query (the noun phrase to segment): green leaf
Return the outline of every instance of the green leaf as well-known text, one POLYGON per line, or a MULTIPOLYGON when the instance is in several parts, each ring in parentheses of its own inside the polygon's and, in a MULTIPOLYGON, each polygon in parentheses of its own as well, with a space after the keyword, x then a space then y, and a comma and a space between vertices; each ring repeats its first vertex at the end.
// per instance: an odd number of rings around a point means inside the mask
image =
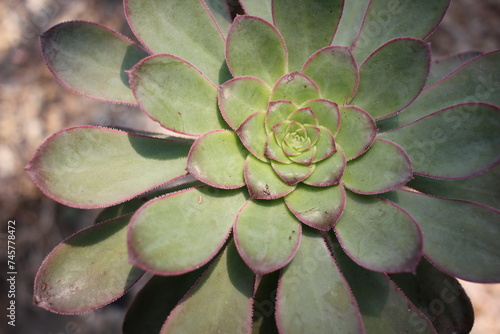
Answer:
POLYGON ((244 176, 250 196, 257 199, 274 199, 283 197, 295 189, 295 186, 291 186, 285 183, 274 171, 270 164, 259 160, 252 155, 248 155, 245 164, 244 176))
POLYGON ((331 156, 326 159, 314 164, 316 166, 314 172, 303 182, 306 184, 318 187, 322 187, 334 185, 338 184, 345 170, 346 164, 346 160, 345 155, 341 147, 337 145, 336 148, 337 152, 331 156))
POLYGON ((291 3, 286 0, 272 0, 272 7, 274 23, 283 36, 286 44, 289 55, 289 71, 300 70, 302 66, 309 56, 317 50, 330 45, 341 16, 344 0, 321 0, 317 1, 303 0, 296 0, 291 3))
POLYGON ((415 175, 413 180, 406 184, 410 187, 427 194, 454 199, 460 199, 487 205, 500 211, 500 163, 485 173, 469 178, 457 180, 441 180, 415 175))
POLYGON ((250 116, 256 112, 267 109, 269 97, 271 93, 271 87, 261 80, 253 77, 239 77, 231 80, 220 86, 218 98, 220 110, 225 120, 234 131, 250 116))
POLYGON ((266 112, 262 110, 254 113, 245 120, 237 130, 236 132, 241 141, 250 152, 256 157, 262 161, 267 162, 268 160, 264 154, 265 153, 267 136, 265 125, 266 112))
POLYGON ((126 37, 101 25, 80 21, 73 21, 59 24, 53 27, 41 35, 42 54, 47 65, 51 71, 63 86, 74 92, 94 99, 111 102, 129 104, 137 104, 129 86, 128 78, 125 72, 148 54, 126 37))
POLYGON ((239 1, 244 9, 246 14, 259 17, 272 23, 272 3, 271 5, 272 0, 241 0, 239 1))
MULTIPOLYGON (((403 274, 391 275, 390 278, 402 289, 404 293, 431 321, 438 333, 469 333, 472 328, 474 320, 474 312, 470 301, 466 293, 457 280, 437 270, 434 266, 424 259, 420 263, 415 274, 403 274)), ((423 322, 419 320, 420 326, 424 326, 423 322)), ((417 323, 416 319, 411 322, 417 323)))
POLYGON ((484 53, 477 51, 468 51, 462 53, 456 54, 452 56, 440 59, 434 60, 431 64, 430 72, 425 86, 429 86, 433 84, 447 76, 463 65, 468 62, 472 59, 478 57, 484 53))
POLYGON ((278 288, 276 311, 276 320, 280 333, 296 334, 313 333, 363 333, 363 326, 357 305, 348 285, 336 264, 319 233, 308 228, 304 228, 300 247, 291 263, 283 269, 278 288))
POLYGON ((315 115, 318 120, 318 124, 325 127, 330 130, 332 134, 336 135, 338 131, 340 123, 340 117, 338 105, 335 103, 327 100, 321 99, 317 99, 308 101, 301 106, 307 108, 311 108, 315 115))
POLYGON ((325 127, 319 126, 320 133, 319 138, 315 146, 317 150, 314 158, 312 162, 315 163, 319 162, 333 155, 336 151, 336 147, 334 139, 332 133, 325 127))
POLYGON ((389 132, 381 133, 379 137, 393 141, 401 145, 411 158, 414 172, 423 175, 439 178, 449 179, 470 177, 486 170, 500 161, 500 108, 492 105, 472 103, 456 106, 434 113, 415 122, 389 132))
MULTIPOLYGON (((334 243, 334 255, 341 269, 349 283, 353 293, 358 303, 366 333, 385 333, 389 334, 416 333, 437 334, 430 322, 415 305, 408 301, 405 295, 385 274, 372 271, 359 266, 351 260, 342 251, 339 244, 334 243)), ((449 333, 444 331, 439 331, 439 333, 449 333)), ((433 297, 439 297, 439 293, 433 297)), ((408 276, 413 274, 404 274, 408 276)))
POLYGON ((330 44, 337 46, 351 47, 355 42, 363 23, 368 7, 372 1, 370 0, 358 0, 356 1, 344 1, 344 5, 340 21, 332 43, 330 44))
POLYGON ((136 281, 142 276, 143 272, 129 264, 127 260, 127 245, 126 241, 127 225, 131 216, 127 216, 116 220, 93 226, 75 234, 55 248, 45 259, 36 275, 34 289, 34 301, 35 305, 60 314, 73 314, 91 311, 115 300, 127 292, 136 281))
POLYGON ((414 272, 422 254, 422 234, 413 218, 398 206, 390 202, 374 196, 364 196, 347 192, 347 199, 343 215, 335 226, 335 231, 344 250, 356 263, 368 269, 383 272, 414 272))
POLYGON ((249 200, 240 210, 236 219, 234 227, 234 239, 238 250, 245 263, 258 275, 266 274, 281 268, 291 261, 299 246, 301 233, 301 225, 287 208, 283 201, 259 201, 249 200))
POLYGON ((233 76, 252 76, 260 78, 269 85, 273 86, 276 81, 287 72, 287 54, 285 45, 281 36, 274 26, 268 22, 256 17, 251 17, 244 15, 235 18, 228 34, 226 46, 227 62, 233 76))
POLYGON ((287 164, 271 161, 272 167, 276 173, 283 181, 289 185, 294 185, 302 181, 307 178, 312 174, 315 169, 315 163, 308 166, 294 163, 287 164))
POLYGON ((319 98, 319 90, 316 84, 309 78, 299 72, 292 72, 285 75, 278 80, 274 86, 270 99, 270 101, 279 101, 277 100, 289 101, 295 104, 299 105, 307 101, 319 98))
POLYGON ((153 273, 164 275, 176 275, 191 271, 208 262, 219 251, 229 234, 239 208, 244 204, 246 197, 243 191, 220 190, 215 188, 207 187, 203 188, 195 188, 167 195, 148 202, 137 211, 132 219, 128 237, 129 251, 129 261, 139 267, 144 268, 153 273))
POLYGON ((457 70, 442 80, 431 86, 427 87, 413 103, 401 113, 384 121, 379 123, 379 127, 385 131, 403 125, 408 124, 418 119, 426 116, 436 111, 444 109, 454 105, 472 102, 482 102, 500 106, 500 82, 498 79, 500 76, 500 49, 478 57, 465 64, 457 70))
POLYGON ((155 54, 165 53, 174 55, 186 60, 204 73, 214 84, 221 84, 229 79, 230 75, 225 63, 225 53, 224 39, 204 2, 199 0, 150 0, 146 1, 138 0, 124 0, 124 6, 128 22, 138 39, 155 54))
POLYGON ((207 268, 203 267, 183 275, 173 276, 153 276, 137 294, 127 311, 123 324, 123 334, 144 334, 159 333, 166 318, 183 297, 196 282, 207 268))
POLYGON ((65 129, 48 138, 40 147, 25 169, 33 180, 46 195, 66 205, 81 208, 94 208, 108 206, 128 200, 151 189, 167 183, 186 174, 185 169, 188 150, 192 146, 190 142, 157 139, 112 129, 88 126, 65 129))
POLYGON ((243 174, 245 160, 248 153, 243 146, 234 132, 225 130, 221 130, 207 133, 197 139, 191 149, 187 163, 187 171, 202 182, 218 188, 232 189, 241 187, 245 185, 243 174))
POLYGON ((375 122, 369 114, 363 110, 356 107, 348 106, 339 107, 340 115, 340 127, 338 133, 335 138, 337 144, 339 144, 343 149, 348 160, 351 160, 361 155, 369 149, 375 139, 378 130, 376 126, 375 122))
MULTIPOLYGON (((292 165, 292 161, 288 157, 283 151, 282 146, 281 148, 282 143, 278 144, 276 140, 275 136, 273 132, 268 134, 266 141, 265 153, 264 153, 266 157, 278 162, 282 164, 292 165)), ((287 175, 291 176, 297 173, 302 176, 305 171, 306 167, 308 171, 310 166, 302 166, 305 168, 298 167, 298 169, 294 169, 294 167, 291 167, 292 169, 283 170, 284 174, 282 175, 277 172, 280 176, 284 181, 290 184, 296 183, 291 181, 296 178, 285 177, 284 179, 282 176, 287 175)), ((275 165, 272 167, 277 171, 275 165)), ((277 168, 281 169, 280 167, 277 168)), ((270 162, 273 163, 273 161, 270 162)))
POLYGON ((266 131, 269 132, 273 131, 274 126, 281 122, 286 121, 289 115, 297 109, 296 105, 288 101, 273 101, 269 103, 266 113, 266 131))
POLYGON ((391 39, 401 37, 412 37, 420 39, 424 39, 430 35, 438 25, 447 10, 450 0, 437 0, 403 1, 371 0, 360 33, 358 37, 353 51, 357 61, 360 62, 364 59, 374 50, 382 44, 391 39))
POLYGON ((223 35, 226 36, 232 21, 230 10, 228 5, 227 0, 205 0, 206 4, 214 18, 223 35))
POLYGON ((365 110, 375 119, 382 119, 395 114, 410 104, 418 95, 424 86, 430 68, 430 49, 429 44, 423 41, 409 38, 398 38, 388 42, 373 52, 361 66, 359 71, 359 86, 353 100, 349 103, 365 110))
POLYGON ((363 155, 347 163, 346 170, 341 180, 344 185, 351 190, 357 193, 364 194, 374 194, 386 192, 406 184, 412 177, 412 168, 410 160, 406 153, 397 145, 389 141, 378 139, 373 144, 371 148, 363 155))
POLYGON ((340 105, 347 103, 353 96, 357 88, 359 80, 359 74, 357 65, 351 52, 348 48, 334 46, 324 48, 316 52, 309 57, 302 70, 302 72, 313 80, 319 87, 321 97, 335 102, 340 105))
POLYGON ((311 108, 307 107, 305 108, 297 109, 288 116, 288 120, 295 121, 304 125, 307 124, 315 126, 318 126, 318 120, 315 114, 311 108))
POLYGON ((292 213, 303 223, 320 230, 329 230, 339 219, 343 212, 345 204, 345 192, 344 187, 340 185, 325 187, 313 187, 300 184, 294 191, 285 197, 285 202, 292 213))
POLYGON ((474 203, 457 200, 442 199, 410 191, 397 190, 384 196, 399 204, 414 217, 423 231, 424 241, 424 255, 441 270, 450 275, 466 280, 477 282, 500 282, 500 266, 496 265, 500 260, 500 249, 498 241, 500 237, 500 211, 496 210, 474 203))
POLYGON ((254 291, 254 283, 255 277, 239 256, 233 243, 230 243, 215 264, 207 271, 183 300, 172 312, 168 318, 160 333, 170 334, 205 333, 226 333, 243 334, 249 332, 252 324, 252 298, 254 291), (197 315, 195 320, 192 315, 197 315))
POLYGON ((200 135, 211 130, 222 129, 227 127, 219 112, 217 105, 217 87, 211 82, 197 69, 182 59, 169 55, 157 55, 145 59, 135 66, 129 74, 131 85, 137 100, 144 111, 166 128, 174 132, 191 135, 200 135))

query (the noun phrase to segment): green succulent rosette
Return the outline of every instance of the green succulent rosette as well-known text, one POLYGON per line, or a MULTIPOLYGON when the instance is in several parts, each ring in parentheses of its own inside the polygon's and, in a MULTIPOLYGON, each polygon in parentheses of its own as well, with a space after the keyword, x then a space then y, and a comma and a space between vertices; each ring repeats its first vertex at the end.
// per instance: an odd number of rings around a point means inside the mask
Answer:
POLYGON ((35 281, 35 303, 54 312, 71 314, 92 310, 122 296, 145 271, 156 274, 138 295, 124 322, 125 333, 251 333, 330 333, 397 332, 448 333, 471 330, 473 316, 470 302, 455 277, 477 282, 500 282, 499 205, 500 122, 498 72, 499 52, 469 53, 433 62, 427 38, 440 21, 450 1, 391 2, 381 1, 240 1, 245 14, 232 17, 224 0, 124 1, 126 17, 141 46, 100 25, 80 21, 64 22, 41 35, 43 53, 49 68, 63 85, 78 93, 99 100, 135 105, 168 130, 165 135, 90 126, 65 129, 47 139, 26 168, 35 183, 49 196, 66 205, 81 208, 106 208, 93 226, 63 241, 44 261, 35 281), (446 294, 447 307, 436 317, 429 305, 446 294))

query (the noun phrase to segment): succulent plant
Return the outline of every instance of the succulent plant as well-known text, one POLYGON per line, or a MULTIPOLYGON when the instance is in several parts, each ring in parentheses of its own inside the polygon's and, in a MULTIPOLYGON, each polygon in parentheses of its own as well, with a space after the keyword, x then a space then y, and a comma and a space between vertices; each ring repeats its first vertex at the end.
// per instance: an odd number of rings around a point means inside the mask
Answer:
POLYGON ((139 293, 125 317, 124 333, 465 333, 471 330, 473 319, 471 303, 455 277, 476 282, 500 282, 500 179, 500 52, 472 52, 432 61, 429 43, 425 41, 442 19, 450 1, 240 0, 244 15, 232 16, 224 0, 124 0, 126 18, 141 45, 101 25, 76 20, 55 25, 41 36, 43 56, 56 78, 70 90, 93 99, 136 106, 165 128, 165 134, 90 126, 67 128, 46 139, 25 169, 44 193, 63 204, 79 208, 105 208, 94 225, 72 236, 55 248, 42 264, 35 281, 35 304, 56 313, 73 314, 96 309, 120 297, 146 272, 154 274, 139 293))

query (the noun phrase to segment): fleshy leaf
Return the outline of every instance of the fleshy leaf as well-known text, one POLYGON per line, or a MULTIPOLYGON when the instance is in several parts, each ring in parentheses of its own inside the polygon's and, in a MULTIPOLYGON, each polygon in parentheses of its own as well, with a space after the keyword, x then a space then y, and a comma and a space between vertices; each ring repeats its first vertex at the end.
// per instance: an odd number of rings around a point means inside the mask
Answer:
POLYGON ((344 1, 344 5, 341 18, 333 40, 332 45, 338 46, 351 47, 355 42, 358 36, 364 20, 366 11, 372 0, 358 0, 356 1, 344 1))
POLYGON ((359 157, 347 163, 346 170, 342 178, 342 182, 348 188, 356 193, 365 194, 374 194, 386 192, 406 184, 412 177, 412 166, 408 155, 397 145, 389 141, 377 139, 366 153, 359 157))
POLYGON ((342 214, 345 204, 345 191, 342 185, 326 187, 313 187, 300 184, 294 191, 285 197, 285 202, 292 213, 303 223, 320 230, 328 230, 336 223, 342 214))
POLYGON ((267 132, 273 131, 273 127, 279 123, 285 121, 291 113, 297 109, 296 105, 288 101, 274 101, 269 103, 266 113, 266 128, 267 132))
POLYGON ((403 1, 371 0, 359 35, 357 39, 353 53, 357 61, 361 62, 375 49, 388 40, 404 36, 424 39, 430 35, 438 25, 447 10, 450 0, 437 0, 403 1))
MULTIPOLYGON (((437 334, 430 322, 418 308, 408 300, 404 293, 395 285, 387 275, 368 270, 358 265, 351 260, 341 250, 339 244, 334 243, 334 256, 349 283, 353 293, 358 303, 366 333, 416 333, 437 334)), ((438 333, 450 333, 445 331, 441 331, 438 333)), ((440 296, 438 292, 434 297, 440 296)), ((412 274, 404 274, 409 276, 412 274)))
POLYGON ((234 132, 223 130, 206 133, 197 139, 190 150, 187 162, 187 171, 202 182, 218 188, 231 189, 242 187, 245 184, 243 174, 245 160, 248 153, 243 146, 234 132))
POLYGON ((346 208, 341 218, 335 226, 335 231, 344 250, 356 263, 368 269, 381 272, 414 272, 422 254, 422 234, 413 218, 401 208, 393 203, 374 196, 364 196, 347 192, 346 208))
POLYGON ((226 0, 204 0, 206 4, 214 18, 219 28, 224 36, 226 36, 232 21, 230 10, 228 4, 226 0))
POLYGON ((167 1, 159 0, 124 0, 124 7, 128 22, 137 38, 155 54, 166 53, 174 55, 184 59, 198 68, 214 83, 221 84, 231 77, 225 63, 224 50, 224 39, 206 5, 202 0, 171 0, 167 1))
POLYGON ((365 62, 361 65, 359 73, 359 85, 353 100, 349 103, 365 110, 375 119, 381 119, 395 114, 406 107, 416 98, 423 88, 429 72, 430 62, 430 45, 423 41, 409 38, 398 38, 388 42, 373 52, 365 62))
POLYGON ((318 120, 318 124, 325 127, 330 130, 332 134, 336 135, 338 131, 340 123, 340 115, 338 106, 336 103, 323 99, 315 99, 307 102, 301 106, 306 108, 311 108, 315 114, 318 120))
POLYGON ((145 59, 135 66, 129 73, 132 90, 143 111, 159 122, 164 127, 175 132, 191 135, 200 135, 208 131, 226 128, 226 124, 219 112, 217 105, 217 87, 211 82, 197 69, 182 59, 169 55, 155 55, 145 59))
POLYGON ((282 180, 289 185, 293 185, 306 179, 312 174, 315 169, 315 164, 308 165, 296 164, 293 163, 289 164, 285 164, 277 162, 272 161, 271 164, 274 170, 282 180))
MULTIPOLYGON (((417 268, 416 274, 401 274, 391 275, 390 277, 413 303, 431 320, 433 325, 438 333, 470 333, 474 320, 474 314, 472 306, 467 294, 456 279, 437 270, 434 266, 424 259, 423 259, 417 268)), ((420 321, 419 328, 425 325, 420 321)))
POLYGON ((223 117, 234 131, 251 115, 258 111, 266 110, 271 92, 271 87, 261 80, 253 77, 238 77, 227 82, 220 86, 218 97, 219 107, 223 117))
POLYGON ((270 101, 277 101, 282 100, 291 102, 299 105, 309 100, 320 98, 318 86, 309 78, 299 72, 292 72, 285 75, 278 80, 274 86, 270 99, 270 101))
POLYGON ((167 275, 176 275, 191 271, 208 262, 219 251, 229 234, 238 210, 246 200, 245 192, 237 190, 221 190, 209 187, 194 188, 160 197, 145 204, 133 216, 128 234, 129 254, 129 261, 135 265, 156 274, 167 275))
POLYGON ((490 206, 500 211, 500 163, 490 170, 485 173, 469 178, 457 180, 441 180, 415 175, 414 179, 407 184, 410 187, 427 194, 454 199, 460 199, 483 204, 490 206))
POLYGON ((418 119, 440 110, 459 104, 473 102, 482 102, 500 106, 500 84, 498 80, 500 76, 500 49, 475 58, 468 62, 446 77, 432 85, 424 89, 417 99, 409 106, 399 114, 384 121, 379 124, 384 131, 393 128, 410 123, 418 119))
POLYGON ((234 225, 234 239, 238 250, 245 263, 258 275, 266 274, 281 268, 291 261, 299 246, 301 234, 301 225, 287 208, 283 201, 258 201, 250 200, 240 209, 234 225))
POLYGON ((500 107, 484 104, 472 103, 459 105, 434 113, 415 122, 394 130, 380 134, 380 138, 385 138, 401 145, 411 158, 414 172, 423 175, 444 179, 465 178, 485 171, 500 161, 500 107))
POLYGON ((326 127, 320 126, 318 128, 320 131, 319 138, 315 146, 317 150, 314 158, 312 162, 316 163, 325 159, 336 153, 336 147, 334 139, 332 133, 326 127))
POLYGON ((192 142, 164 140, 107 128, 85 126, 65 129, 48 138, 39 148, 25 169, 33 180, 46 195, 66 205, 81 208, 94 208, 108 206, 128 200, 151 189, 167 183, 186 174, 185 170, 187 155, 192 142))
POLYGON ((254 113, 243 122, 236 132, 241 141, 245 146, 254 156, 263 161, 267 161, 268 160, 264 154, 265 152, 267 136, 265 125, 266 112, 263 110, 254 113))
POLYGON ((272 22, 272 7, 271 0, 239 0, 246 14, 259 17, 269 22, 272 22))
POLYGON ((307 179, 303 181, 306 184, 314 186, 321 187, 329 186, 338 184, 345 170, 346 164, 346 160, 345 155, 341 147, 337 145, 337 152, 328 158, 317 163, 314 165, 316 166, 314 172, 307 179))
POLYGON ((317 50, 326 46, 330 45, 341 16, 344 0, 329 1, 331 0, 316 1, 304 0, 295 0, 291 6, 288 0, 272 0, 273 19, 274 23, 283 36, 286 43, 289 55, 289 65, 290 71, 299 70, 310 55, 317 50))
POLYGON ((457 54, 445 58, 434 60, 431 64, 430 73, 425 86, 429 86, 433 84, 447 76, 466 63, 472 59, 483 54, 482 52, 476 51, 469 51, 457 54))
POLYGON ((309 166, 313 161, 315 156, 316 156, 317 149, 316 145, 310 149, 304 152, 294 156, 289 156, 290 160, 291 160, 297 163, 309 166))
POLYGON ((324 48, 316 52, 307 60, 302 71, 306 75, 310 77, 318 85, 322 98, 333 101, 340 105, 344 104, 352 98, 358 86, 359 78, 359 74, 357 65, 352 54, 348 48, 334 46, 324 48))
POLYGON ((129 264, 127 260, 126 230, 130 215, 116 220, 93 226, 75 234, 56 247, 43 262, 36 276, 34 290, 34 301, 35 305, 57 313, 66 314, 73 314, 85 312, 96 309, 115 300, 121 296, 142 276, 143 272, 129 264))
POLYGON ((274 133, 269 133, 266 142, 265 152, 265 156, 271 159, 281 163, 284 164, 291 164, 292 162, 284 152, 280 145, 278 144, 274 135, 274 133))
POLYGON ((450 275, 466 280, 477 282, 500 282, 500 267, 492 264, 500 262, 500 248, 498 242, 500 235, 500 211, 495 210, 478 204, 459 200, 450 200, 438 198, 411 191, 397 190, 384 196, 399 204, 415 218, 422 230, 424 239, 424 255, 441 270, 450 275))
POLYGON ((297 109, 288 116, 288 120, 295 121, 304 125, 307 124, 315 126, 318 126, 318 120, 315 114, 311 108, 306 107, 306 108, 297 109))
POLYGON ((56 25, 41 35, 42 54, 48 67, 62 85, 74 92, 97 100, 128 104, 137 104, 129 86, 128 78, 125 72, 148 54, 133 43, 130 39, 101 25, 80 21, 72 21, 56 25))
POLYGON ((363 327, 357 305, 348 285, 318 232, 304 227, 300 247, 290 264, 284 268, 278 287, 276 311, 276 321, 280 333, 294 334, 315 333, 363 333, 363 327))
POLYGON ((245 181, 247 185, 250 196, 257 199, 274 199, 282 197, 286 195, 295 189, 295 186, 287 185, 274 171, 270 164, 259 160, 252 155, 248 155, 245 164, 245 181))
POLYGON ((201 276, 206 269, 206 266, 183 275, 171 276, 153 276, 138 293, 127 311, 123 324, 123 334, 144 334, 159 333, 165 321, 169 314, 183 297, 201 276))
POLYGON ((166 321, 160 333, 167 334, 208 333, 226 333, 243 334, 249 332, 252 321, 252 298, 254 291, 254 283, 255 277, 238 255, 234 243, 230 243, 226 249, 215 263, 202 277, 172 312, 166 321), (192 318, 193 314, 199 315, 196 320, 192 318))
POLYGON ((279 32, 268 22, 256 17, 243 15, 235 18, 228 34, 226 45, 226 56, 227 62, 233 76, 251 76, 258 77, 271 86, 282 76, 287 72, 287 53, 285 44, 279 32))
POLYGON ((336 141, 343 149, 347 159, 350 160, 356 158, 366 152, 370 147, 375 139, 378 130, 374 121, 369 114, 363 110, 356 107, 349 106, 339 107, 340 115, 340 127, 338 133, 335 138, 336 141))

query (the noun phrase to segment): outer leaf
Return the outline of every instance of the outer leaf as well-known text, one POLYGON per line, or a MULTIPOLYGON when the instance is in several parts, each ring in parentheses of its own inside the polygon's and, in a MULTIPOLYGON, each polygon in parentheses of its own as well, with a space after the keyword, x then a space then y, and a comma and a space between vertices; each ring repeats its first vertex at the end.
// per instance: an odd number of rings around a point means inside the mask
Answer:
POLYGON ((140 194, 185 175, 186 158, 191 142, 158 139, 112 129, 86 126, 66 129, 51 136, 41 145, 30 162, 25 168, 33 180, 46 195, 66 205, 81 208, 94 208, 108 206, 128 200, 140 194))
POLYGON ((271 0, 240 0, 240 2, 245 11, 246 14, 256 16, 268 21, 268 22, 272 22, 272 7, 271 0))
POLYGON ((190 150, 187 165, 187 171, 202 182, 218 188, 231 189, 242 187, 245 184, 243 174, 245 159, 248 153, 242 145, 235 133, 225 130, 221 130, 207 133, 197 139, 190 150))
MULTIPOLYGON (((391 279, 402 289, 405 294, 432 322, 438 333, 470 333, 474 320, 474 312, 470 301, 466 293, 457 280, 439 271, 431 264, 424 259, 420 263, 415 274, 405 274, 391 275, 391 279)), ((424 327, 424 323, 413 317, 412 322, 420 327, 424 327)))
POLYGON ((441 197, 456 199, 460 199, 484 204, 500 210, 500 163, 487 172, 470 178, 458 180, 441 180, 424 177, 416 175, 414 179, 408 183, 408 186, 424 193, 441 197))
POLYGON ((344 47, 331 46, 319 50, 309 57, 302 70, 304 74, 310 77, 318 86, 321 92, 322 98, 333 101, 341 105, 343 105, 352 98, 358 86, 359 80, 359 74, 357 64, 349 49, 344 47))
POLYGON ((285 75, 278 80, 274 86, 270 99, 270 101, 288 101, 299 105, 309 100, 320 98, 319 89, 315 82, 308 77, 298 72, 292 72, 285 75))
POLYGON ((263 110, 254 113, 245 120, 237 130, 236 132, 241 141, 250 152, 256 157, 262 161, 269 161, 264 154, 265 153, 267 136, 265 125, 266 112, 263 110))
POLYGON ((223 35, 226 36, 232 21, 230 10, 228 5, 227 0, 205 0, 205 2, 216 22, 223 35))
POLYGON ((274 199, 282 197, 286 195, 295 189, 295 186, 291 186, 285 183, 274 171, 269 163, 266 163, 259 160, 252 155, 248 155, 245 164, 245 173, 244 175, 250 196, 257 199, 274 199))
POLYGON ((342 214, 345 206, 345 191, 342 185, 319 188, 305 185, 299 185, 293 192, 285 197, 285 202, 292 213, 303 223, 320 230, 328 230, 336 223, 342 214))
POLYGON ((500 75, 500 68, 498 64, 500 61, 500 49, 475 58, 465 64, 445 78, 426 88, 412 104, 401 113, 380 123, 381 129, 386 130, 407 124, 434 112, 458 104, 472 102, 484 102, 500 106, 500 82, 497 80, 500 75))
POLYGON ((370 4, 354 49, 354 54, 357 60, 361 61, 367 57, 372 51, 388 40, 395 38, 404 36, 424 39, 430 35, 438 25, 447 10, 450 0, 397 1, 372 0, 370 4))
POLYGON ((251 115, 258 111, 267 109, 269 97, 271 93, 271 87, 261 80, 253 77, 238 77, 227 82, 220 86, 219 90, 218 99, 219 107, 225 120, 234 131, 251 115))
POLYGON ((160 333, 176 334, 197 333, 228 333, 241 334, 249 332, 252 321, 252 296, 254 292, 254 276, 239 256, 232 242, 215 263, 203 276, 183 300, 172 312, 165 323, 160 333), (195 320, 192 316, 193 314, 199 315, 195 320))
POLYGON ((500 266, 496 265, 500 260, 500 248, 498 242, 500 235, 500 211, 495 210, 478 204, 463 201, 442 199, 410 191, 398 190, 387 195, 391 200, 399 204, 409 212, 418 222, 423 232, 424 240, 424 255, 433 263, 446 273, 462 279, 478 282, 500 282, 500 266))
POLYGON ((392 131, 381 134, 380 137, 391 140, 401 145, 411 158, 415 173, 432 177, 448 179, 469 177, 485 171, 500 161, 500 108, 492 105, 472 103, 459 105, 434 113, 415 122, 392 131))
POLYGON ((227 238, 238 210, 245 201, 245 194, 241 191, 220 190, 209 187, 205 188, 196 188, 164 196, 151 201, 146 204, 134 214, 128 231, 129 261, 139 267, 154 273, 164 275, 176 275, 191 271, 208 262, 219 250, 227 238))
POLYGON ((135 98, 129 88, 129 84, 125 72, 147 55, 146 53, 126 37, 101 25, 80 21, 72 21, 56 25, 41 35, 42 54, 49 69, 63 86, 74 92, 94 99, 118 103, 136 104, 135 98))
POLYGON ((334 185, 338 184, 345 170, 346 166, 346 160, 345 155, 341 147, 337 145, 337 152, 328 158, 315 164, 315 171, 303 182, 306 184, 318 187, 322 187, 334 185))
POLYGON ((259 78, 271 86, 282 76, 287 72, 287 53, 285 44, 279 32, 268 22, 257 17, 243 15, 235 18, 228 34, 226 46, 226 58, 230 69, 233 76, 254 76, 259 78))
POLYGON ((291 263, 284 269, 279 283, 276 310, 276 319, 278 327, 280 333, 294 334, 313 333, 363 333, 363 327, 357 305, 345 280, 337 266, 319 233, 308 228, 304 228, 300 247, 291 263))
POLYGON ((418 95, 424 86, 430 67, 430 45, 423 41, 409 38, 398 38, 388 42, 373 52, 361 66, 359 76, 359 86, 356 94, 350 104, 357 106, 365 110, 375 119, 381 119, 395 114, 410 104, 418 95))
POLYGON ((138 0, 124 0, 125 11, 129 24, 137 38, 155 54, 166 53, 175 55, 191 63, 202 71, 212 81, 217 84, 221 84, 231 77, 224 61, 224 39, 208 9, 202 0, 171 0, 167 1, 157 0, 146 1, 138 0))
POLYGON ((371 2, 371 0, 358 0, 356 1, 344 1, 344 6, 339 24, 333 40, 332 45, 339 46, 350 47, 355 41, 363 24, 367 9, 371 2))
POLYGON ((163 324, 170 313, 182 298, 200 277, 206 268, 203 267, 192 272, 176 276, 153 276, 135 297, 126 314, 123 324, 123 334, 144 334, 159 333, 163 324))
POLYGON ((234 224, 234 239, 238 250, 245 263, 258 275, 266 274, 281 268, 290 262, 295 254, 299 246, 301 235, 301 225, 290 212, 282 201, 259 201, 249 200, 240 210, 234 224))
POLYGON ((342 147, 348 160, 351 160, 361 155, 369 149, 375 139, 378 130, 374 121, 368 113, 363 110, 356 107, 348 106, 340 107, 340 127, 338 133, 335 138, 336 142, 342 147))
POLYGON ((429 86, 433 84, 447 76, 453 72, 464 64, 477 57, 484 53, 477 51, 466 51, 468 52, 459 53, 452 56, 447 57, 435 60, 432 62, 428 79, 427 78, 426 86, 429 86))
POLYGON ((57 313, 66 314, 73 314, 85 312, 98 308, 115 300, 121 296, 142 276, 143 272, 127 263, 126 227, 131 217, 124 217, 119 219, 91 227, 75 234, 56 247, 44 260, 36 276, 34 290, 34 303, 38 306, 57 313))
MULTIPOLYGON (((359 266, 354 263, 341 250, 339 244, 334 244, 334 255, 338 263, 350 285, 358 303, 366 333, 385 333, 389 334, 412 333, 418 333, 437 334, 431 323, 414 304, 410 302, 403 292, 383 273, 377 273, 359 266)), ((441 331, 438 333, 446 333, 441 331)), ((409 276, 412 274, 405 274, 409 276)))
POLYGON ((330 44, 340 19, 342 12, 344 1, 340 0, 331 1, 327 0, 312 1, 308 0, 295 0, 292 5, 287 0, 272 0, 273 19, 274 23, 283 36, 289 52, 289 67, 291 71, 300 69, 309 56, 317 50, 330 44))
POLYGON ((406 184, 412 177, 412 168, 410 160, 406 153, 397 145, 391 142, 378 139, 374 143, 368 152, 356 159, 348 162, 344 175, 341 182, 352 191, 362 194, 373 194, 386 192, 406 184))
POLYGON ((422 234, 413 218, 408 213, 398 206, 374 196, 362 196, 347 192, 346 208, 341 218, 335 226, 335 231, 344 250, 356 263, 368 269, 383 272, 414 272, 422 254, 422 234))
POLYGON ((197 69, 182 59, 169 55, 156 55, 145 59, 135 66, 129 73, 131 85, 135 96, 141 107, 145 112, 167 129, 179 133, 191 135, 200 135, 208 131, 225 128, 226 124, 222 118, 217 107, 217 87, 211 82, 197 69))

